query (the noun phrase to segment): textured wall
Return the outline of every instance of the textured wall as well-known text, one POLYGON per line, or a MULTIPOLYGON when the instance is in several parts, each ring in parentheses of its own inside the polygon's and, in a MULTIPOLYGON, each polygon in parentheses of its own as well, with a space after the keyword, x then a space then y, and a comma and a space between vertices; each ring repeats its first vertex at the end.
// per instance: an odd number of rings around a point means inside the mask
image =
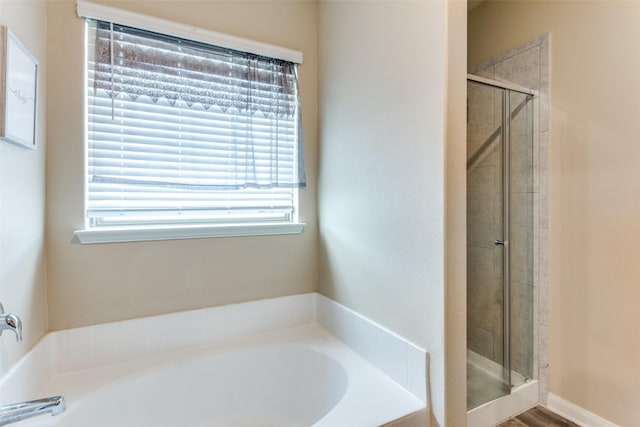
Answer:
POLYGON ((305 57, 300 73, 307 172, 309 187, 300 193, 300 219, 308 224, 302 235, 204 239, 94 245, 81 245, 73 240, 73 231, 83 226, 83 67, 83 21, 75 15, 75 0, 48 2, 48 20, 57 24, 48 28, 48 48, 52 55, 48 76, 49 87, 47 133, 49 148, 47 163, 48 230, 47 239, 50 323, 52 330, 156 314, 313 291, 317 282, 316 168, 317 136, 317 8, 316 2, 298 1, 141 1, 103 2, 113 6, 302 51, 305 57))
POLYGON ((0 300, 7 311, 19 315, 23 322, 24 342, 17 344, 13 333, 5 332, 0 339, 0 375, 30 349, 47 329, 46 282, 44 241, 45 227, 45 155, 46 151, 45 134, 46 79, 47 65, 45 3, 41 1, 12 1, 2 0, 0 4, 0 24, 8 27, 37 59, 40 67, 36 130, 37 151, 0 140, 0 300))
MULTIPOLYGON (((462 97, 464 77, 460 59, 465 43, 459 39, 449 53, 447 26, 450 12, 459 23, 465 20, 444 1, 370 2, 328 1, 320 3, 320 129, 321 139, 319 209, 321 236, 320 249, 320 291, 427 349, 431 355, 431 387, 435 423, 443 424, 445 419, 445 269, 445 151, 447 131, 447 98, 449 89, 453 97, 451 118, 464 118, 462 97), (448 55, 456 53, 453 69, 458 71, 449 88, 447 78, 448 55)), ((460 207, 461 188, 453 185, 451 202, 460 207)), ((462 164, 464 147, 456 144, 452 157, 462 164)), ((464 143, 463 130, 452 135, 452 141, 464 143)), ((450 239, 459 238, 460 224, 451 228, 450 239)), ((465 414, 460 406, 450 414, 465 414)), ((452 352, 452 369, 459 369, 452 352)), ((452 345, 460 354, 464 354, 463 348, 452 345)), ((454 183, 459 176, 452 173, 450 178, 454 183)), ((452 283, 452 293, 461 290, 452 283)), ((450 408, 457 408, 453 397, 450 408)), ((452 303, 457 312, 463 308, 452 303)))
MULTIPOLYGON (((444 328, 445 340, 444 352, 445 376, 445 426, 458 426, 465 425, 467 416, 466 407, 467 374, 466 369, 466 316, 459 315, 466 309, 466 143, 466 88, 467 60, 466 56, 467 36, 467 1, 447 1, 447 91, 446 112, 447 116, 445 154, 445 287, 444 292, 445 324, 444 328)), ((432 426, 438 425, 432 422, 432 426)))

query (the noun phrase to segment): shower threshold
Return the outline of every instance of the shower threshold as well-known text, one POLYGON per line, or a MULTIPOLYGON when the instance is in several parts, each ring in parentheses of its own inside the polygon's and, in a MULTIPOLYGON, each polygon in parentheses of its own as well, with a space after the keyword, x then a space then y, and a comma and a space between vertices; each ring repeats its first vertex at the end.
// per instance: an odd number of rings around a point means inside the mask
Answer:
MULTIPOLYGON (((473 369, 478 371, 482 375, 502 382, 503 369, 502 365, 479 354, 471 350, 467 350, 467 358, 468 366, 471 365, 473 369)), ((525 376, 513 370, 511 372, 511 386, 516 387, 526 382, 532 380, 528 377, 525 376)))
POLYGON ((510 394, 505 395, 504 384, 502 378, 502 366, 468 349, 467 365, 468 375, 468 395, 467 399, 468 407, 473 408, 467 411, 467 427, 483 427, 494 425, 530 408, 538 403, 538 381, 527 378, 516 372, 511 372, 512 383, 513 387, 510 394))
MULTIPOLYGON (((467 350, 467 408, 472 409, 482 404, 496 399, 506 394, 505 385, 503 378, 503 366, 475 352, 467 350)), ((531 380, 530 379, 512 370, 511 373, 511 387, 517 387, 531 380)))

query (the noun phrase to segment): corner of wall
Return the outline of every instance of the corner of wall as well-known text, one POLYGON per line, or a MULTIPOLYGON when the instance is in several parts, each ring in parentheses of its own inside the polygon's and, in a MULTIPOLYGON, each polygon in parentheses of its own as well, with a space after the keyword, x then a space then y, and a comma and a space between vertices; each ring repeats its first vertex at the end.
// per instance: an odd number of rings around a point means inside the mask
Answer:
POLYGON ((0 25, 6 25, 38 61, 39 65, 36 122, 36 151, 4 141, 0 141, 0 298, 6 311, 19 315, 23 324, 23 342, 18 345, 10 334, 2 334, 0 348, 0 376, 17 363, 35 344, 47 330, 45 247, 45 167, 46 135, 45 122, 47 57, 46 52, 46 1, 1 1, 0 25))
MULTIPOLYGON (((447 56, 447 91, 445 171, 445 310, 445 425, 458 426, 466 425, 466 317, 458 314, 466 310, 466 135, 466 80, 467 58, 467 3, 459 1, 449 1, 447 13, 447 35, 448 39, 447 56)), ((431 426, 438 426, 437 420, 432 420, 431 426)))

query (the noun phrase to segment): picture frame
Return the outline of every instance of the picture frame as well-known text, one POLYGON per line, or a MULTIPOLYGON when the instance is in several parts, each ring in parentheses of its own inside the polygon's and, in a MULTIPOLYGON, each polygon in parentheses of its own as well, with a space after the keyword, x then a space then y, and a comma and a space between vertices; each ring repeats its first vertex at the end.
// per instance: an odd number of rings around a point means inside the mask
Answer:
POLYGON ((36 118, 39 63, 12 32, 6 26, 0 26, 0 139, 36 150, 36 118))

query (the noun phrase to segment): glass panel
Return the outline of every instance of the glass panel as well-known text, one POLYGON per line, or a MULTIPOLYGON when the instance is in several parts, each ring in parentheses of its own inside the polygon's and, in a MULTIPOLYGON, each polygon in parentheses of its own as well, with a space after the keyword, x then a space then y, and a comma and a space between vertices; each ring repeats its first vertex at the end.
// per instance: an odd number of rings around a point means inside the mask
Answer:
POLYGON ((533 265, 533 220, 534 204, 533 161, 533 96, 512 92, 510 96, 510 180, 510 301, 510 331, 511 381, 513 386, 519 385, 532 378, 533 366, 533 321, 534 299, 533 265))
POLYGON ((504 90, 468 81, 467 166, 467 312, 468 382, 467 405, 470 409, 509 393, 510 374, 509 357, 505 358, 505 351, 509 348, 505 345, 504 322, 505 315, 503 278, 505 247, 495 242, 504 240, 504 193, 504 146, 502 125, 503 115, 503 95, 504 90))

